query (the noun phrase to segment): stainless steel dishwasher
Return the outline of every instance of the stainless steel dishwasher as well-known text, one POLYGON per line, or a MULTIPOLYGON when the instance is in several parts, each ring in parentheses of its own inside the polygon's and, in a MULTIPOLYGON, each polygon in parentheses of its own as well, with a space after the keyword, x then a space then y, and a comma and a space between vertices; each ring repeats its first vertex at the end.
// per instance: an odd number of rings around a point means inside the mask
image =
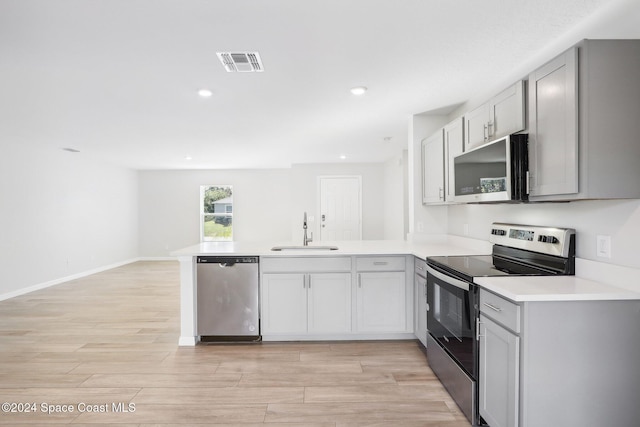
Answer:
POLYGON ((200 337, 201 342, 222 341, 260 341, 259 308, 259 257, 211 256, 198 256, 197 261, 196 279, 197 319, 197 333, 200 337))

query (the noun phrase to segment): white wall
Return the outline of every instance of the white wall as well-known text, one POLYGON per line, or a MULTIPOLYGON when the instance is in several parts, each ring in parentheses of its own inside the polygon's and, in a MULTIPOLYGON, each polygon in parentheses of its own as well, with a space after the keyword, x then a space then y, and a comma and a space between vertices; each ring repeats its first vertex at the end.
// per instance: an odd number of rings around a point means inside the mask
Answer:
POLYGON ((166 257, 172 251, 200 242, 199 203, 201 185, 233 185, 234 201, 234 241, 288 241, 290 237, 290 222, 291 200, 290 179, 291 171, 287 169, 258 169, 256 170, 183 170, 139 171, 139 197, 140 205, 139 238, 140 255, 144 257, 166 257))
POLYGON ((405 213, 408 212, 406 208, 405 174, 406 162, 406 156, 398 156, 391 159, 384 163, 383 188, 385 197, 384 210, 384 231, 383 238, 389 240, 402 240, 406 237, 405 226, 405 213))
POLYGON ((5 144, 0 159, 0 191, 1 197, 0 221, 2 228, 0 239, 0 300, 47 284, 107 266, 127 262, 137 257, 137 177, 134 171, 102 164, 88 158, 82 153, 69 153, 59 149, 39 150, 5 144))
MULTIPOLYGON (((305 211, 316 219, 308 224, 315 236, 320 236, 318 181, 319 176, 362 176, 362 240, 374 240, 383 239, 385 235, 385 221, 401 221, 401 218, 391 217, 385 217, 385 208, 386 198, 384 180, 384 163, 333 163, 331 164, 297 164, 292 167, 291 187, 293 196, 292 209, 291 236, 294 242, 302 242, 302 218, 305 211)), ((397 191, 401 192, 403 187, 398 187, 397 191)), ((402 185, 402 181, 398 181, 397 185, 402 185)))
POLYGON ((3 225, 0 237, 0 300, 76 277, 135 260, 139 257, 167 257, 171 251, 199 242, 199 186, 211 184, 234 185, 234 231, 236 240, 289 241, 301 230, 301 216, 298 212, 315 209, 317 198, 317 176, 342 174, 361 175, 363 184, 363 239, 397 238, 403 222, 396 214, 399 208, 396 204, 402 192, 402 172, 396 163, 376 164, 299 165, 291 169, 261 170, 175 171, 136 171, 104 164, 80 153, 71 153, 60 150, 37 150, 8 144, 0 157, 0 191, 1 197, 0 221, 3 225), (390 209, 384 204, 388 194, 394 204, 390 209))
MULTIPOLYGON (((403 167, 395 161, 392 166, 379 163, 351 164, 347 163, 331 164, 300 164, 288 169, 224 170, 192 171, 188 170, 148 171, 139 171, 139 240, 140 256, 145 258, 166 257, 174 250, 200 242, 199 213, 199 189, 201 185, 233 185, 234 197, 234 241, 302 242, 302 220, 304 211, 318 219, 318 177, 325 175, 357 175, 362 177, 363 197, 363 238, 367 240, 389 238, 402 239, 404 223, 402 213, 403 167), (387 197, 391 198, 392 208, 386 205, 387 197)), ((314 231, 314 236, 319 236, 318 221, 309 222, 310 231, 314 231)))
POLYGON ((575 228, 577 236, 576 256, 581 258, 624 266, 640 268, 640 205, 640 200, 600 200, 596 201, 581 201, 566 203, 534 203, 528 204, 462 205, 450 206, 448 228, 450 234, 464 236, 464 224, 468 224, 469 237, 487 240, 492 222, 506 222, 575 228), (604 258, 596 256, 596 235, 611 235, 612 258, 604 258))

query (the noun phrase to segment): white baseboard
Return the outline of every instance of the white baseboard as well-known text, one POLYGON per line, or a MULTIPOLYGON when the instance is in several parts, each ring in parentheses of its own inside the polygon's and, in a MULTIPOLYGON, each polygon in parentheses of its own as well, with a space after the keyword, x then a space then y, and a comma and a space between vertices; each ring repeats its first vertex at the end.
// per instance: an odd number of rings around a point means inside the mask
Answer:
POLYGON ((271 334, 262 335, 262 341, 266 342, 285 341, 354 341, 387 340, 415 340, 416 338, 414 333, 347 333, 343 334, 317 334, 281 335, 269 335, 271 334))
POLYGON ((29 287, 16 290, 0 295, 0 301, 6 300, 12 298, 32 292, 50 287, 73 280, 91 275, 108 270, 142 260, 140 257, 127 260, 103 266, 71 275, 34 285, 29 287))
POLYGON ((195 346, 197 342, 197 337, 185 336, 180 336, 178 344, 178 346, 195 346))
POLYGON ((177 261, 179 257, 175 257, 170 256, 166 257, 140 257, 136 260, 138 261, 177 261))

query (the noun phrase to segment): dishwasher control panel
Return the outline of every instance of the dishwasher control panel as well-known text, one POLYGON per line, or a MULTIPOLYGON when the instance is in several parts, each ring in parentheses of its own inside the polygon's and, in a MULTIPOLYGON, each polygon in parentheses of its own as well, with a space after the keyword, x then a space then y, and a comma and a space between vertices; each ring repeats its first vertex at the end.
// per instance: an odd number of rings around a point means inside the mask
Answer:
POLYGON ((254 263, 258 263, 258 257, 236 257, 214 256, 197 256, 197 263, 205 263, 218 264, 222 263, 227 264, 239 264, 254 263))

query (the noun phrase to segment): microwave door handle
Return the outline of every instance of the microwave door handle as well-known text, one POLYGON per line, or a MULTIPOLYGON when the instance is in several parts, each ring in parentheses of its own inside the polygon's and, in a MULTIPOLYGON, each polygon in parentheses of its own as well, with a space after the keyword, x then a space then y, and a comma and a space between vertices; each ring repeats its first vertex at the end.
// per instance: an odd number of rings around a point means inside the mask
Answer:
POLYGON ((427 273, 431 274, 435 277, 448 284, 450 284, 465 291, 469 291, 469 283, 452 277, 439 272, 435 270, 431 267, 427 265, 427 273))

